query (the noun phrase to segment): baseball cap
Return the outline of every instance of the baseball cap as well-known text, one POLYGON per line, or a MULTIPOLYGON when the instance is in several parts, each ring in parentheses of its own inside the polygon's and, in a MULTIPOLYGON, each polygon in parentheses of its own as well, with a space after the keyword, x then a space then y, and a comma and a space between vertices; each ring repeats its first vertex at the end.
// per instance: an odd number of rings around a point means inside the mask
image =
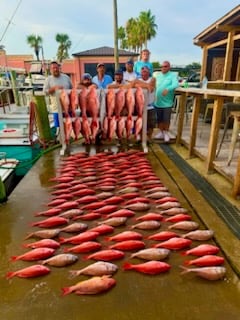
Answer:
POLYGON ((104 63, 98 63, 97 66, 97 68, 101 66, 105 66, 104 63))
POLYGON ((82 77, 82 79, 90 79, 91 81, 92 77, 89 73, 84 73, 82 77))
POLYGON ((118 74, 123 75, 123 71, 121 69, 117 69, 119 70, 116 70, 114 74, 117 75, 118 74))
POLYGON ((133 65, 134 64, 133 60, 129 60, 125 63, 133 65))

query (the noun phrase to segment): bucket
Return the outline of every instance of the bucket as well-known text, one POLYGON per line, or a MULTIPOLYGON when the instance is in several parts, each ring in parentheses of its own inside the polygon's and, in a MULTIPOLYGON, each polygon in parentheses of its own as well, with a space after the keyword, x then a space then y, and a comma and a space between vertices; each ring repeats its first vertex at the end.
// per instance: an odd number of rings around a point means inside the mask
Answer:
POLYGON ((2 130, 6 128, 6 123, 4 121, 0 121, 0 130, 2 130))

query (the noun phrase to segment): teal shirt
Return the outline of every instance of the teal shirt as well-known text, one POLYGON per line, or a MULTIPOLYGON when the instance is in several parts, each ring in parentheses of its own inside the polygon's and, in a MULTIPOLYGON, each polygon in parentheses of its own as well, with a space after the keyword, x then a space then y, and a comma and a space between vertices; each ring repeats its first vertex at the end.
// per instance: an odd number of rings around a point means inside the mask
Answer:
POLYGON ((142 67, 146 67, 145 66, 149 68, 150 72, 150 76, 152 76, 153 72, 153 67, 152 63, 148 61, 146 62, 139 60, 134 63, 134 67, 133 69, 135 73, 136 73, 138 78, 142 77, 141 76, 141 71, 142 67))
POLYGON ((154 105, 157 107, 162 107, 160 108, 168 107, 172 107, 174 99, 174 92, 177 87, 179 87, 178 78, 176 73, 169 71, 168 72, 164 74, 159 72, 156 76, 156 83, 155 100, 154 105), (163 97, 162 93, 165 88, 169 91, 167 95, 163 97))

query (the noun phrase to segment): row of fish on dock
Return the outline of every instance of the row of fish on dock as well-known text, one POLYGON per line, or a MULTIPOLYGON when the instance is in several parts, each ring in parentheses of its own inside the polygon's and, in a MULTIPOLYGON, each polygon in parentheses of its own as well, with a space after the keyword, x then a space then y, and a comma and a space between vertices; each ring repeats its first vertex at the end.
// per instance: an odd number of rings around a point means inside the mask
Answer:
POLYGON ((86 144, 96 143, 97 136, 101 134, 101 139, 110 141, 116 137, 121 141, 123 138, 130 139, 133 131, 136 139, 140 141, 143 123, 143 111, 145 103, 145 96, 142 88, 132 89, 133 88, 126 89, 122 88, 118 89, 111 88, 106 91, 101 91, 93 87, 89 89, 86 88, 79 90, 73 88, 70 92, 63 89, 60 94, 60 102, 64 117, 63 121, 66 143, 70 142, 72 132, 76 141, 82 136, 84 139, 86 144), (104 108, 104 115, 103 119, 100 119, 100 108, 104 108), (78 108, 81 116, 79 116, 78 108), (104 104, 102 102, 104 98, 104 104))
POLYGON ((61 159, 56 175, 49 180, 51 194, 49 202, 43 205, 45 209, 34 214, 39 220, 31 223, 31 227, 38 229, 28 234, 24 240, 33 238, 37 240, 23 244, 29 251, 11 258, 12 262, 21 260, 26 263, 40 261, 39 263, 14 271, 8 272, 7 278, 19 277, 28 278, 45 275, 51 272, 51 267, 65 267, 75 264, 81 269, 68 270, 70 279, 82 275, 90 278, 62 288, 62 296, 73 292, 78 295, 87 294, 95 294, 110 290, 117 283, 113 276, 120 268, 115 262, 124 260, 121 269, 125 271, 134 271, 150 275, 156 275, 169 272, 172 267, 171 262, 171 256, 180 252, 182 257, 194 256, 192 260, 186 259, 181 267, 181 274, 191 273, 208 280, 216 280, 223 279, 226 273, 223 256, 218 255, 220 248, 212 243, 214 230, 201 229, 199 224, 170 192, 153 170, 150 163, 143 152, 137 150, 115 153, 103 152, 90 156, 84 152, 77 153, 61 159), (85 263, 93 260, 96 261, 87 265, 85 263), (144 262, 135 263, 136 259, 144 262))

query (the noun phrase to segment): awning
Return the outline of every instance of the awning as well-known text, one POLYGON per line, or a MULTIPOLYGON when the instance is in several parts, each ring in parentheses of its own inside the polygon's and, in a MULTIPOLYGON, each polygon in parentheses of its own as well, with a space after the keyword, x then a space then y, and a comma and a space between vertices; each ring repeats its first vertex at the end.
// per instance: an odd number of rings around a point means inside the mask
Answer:
POLYGON ((42 68, 42 64, 40 61, 39 63, 35 63, 31 65, 29 72, 32 73, 41 73, 42 68))

